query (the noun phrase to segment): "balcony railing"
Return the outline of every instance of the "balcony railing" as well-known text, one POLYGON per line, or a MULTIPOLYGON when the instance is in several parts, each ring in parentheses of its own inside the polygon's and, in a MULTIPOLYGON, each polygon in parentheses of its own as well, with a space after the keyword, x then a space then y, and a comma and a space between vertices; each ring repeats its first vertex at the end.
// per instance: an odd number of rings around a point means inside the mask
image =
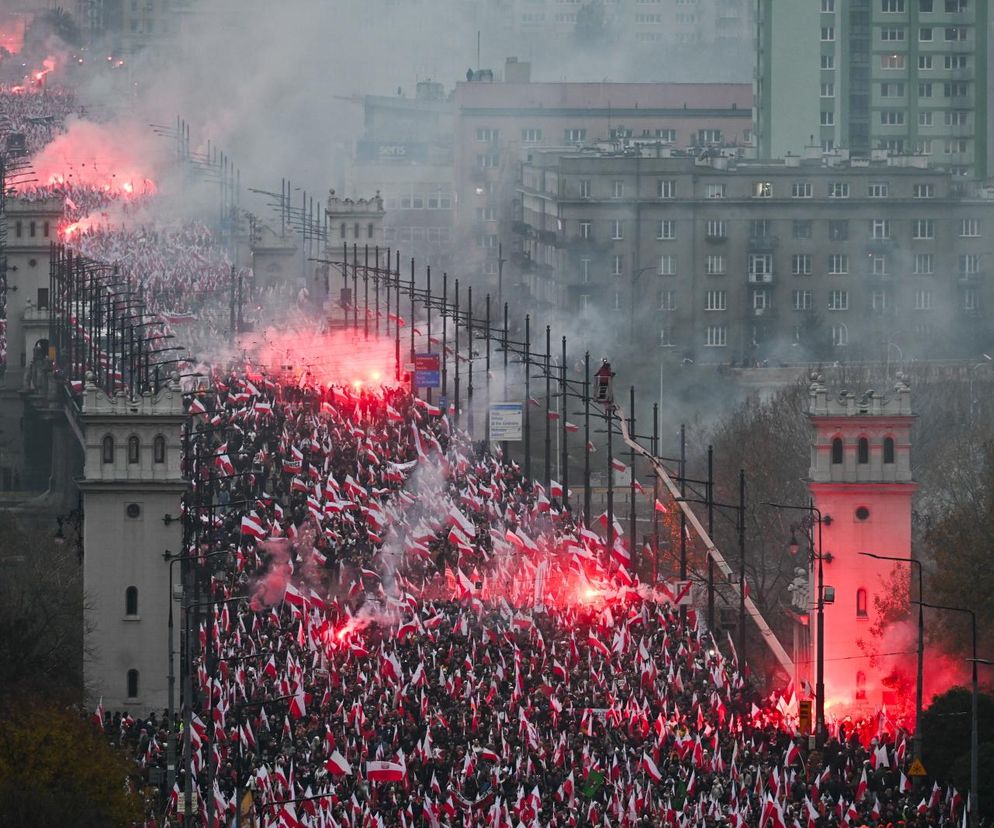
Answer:
POLYGON ((774 278, 773 273, 757 273, 749 272, 747 276, 749 284, 772 284, 774 278))

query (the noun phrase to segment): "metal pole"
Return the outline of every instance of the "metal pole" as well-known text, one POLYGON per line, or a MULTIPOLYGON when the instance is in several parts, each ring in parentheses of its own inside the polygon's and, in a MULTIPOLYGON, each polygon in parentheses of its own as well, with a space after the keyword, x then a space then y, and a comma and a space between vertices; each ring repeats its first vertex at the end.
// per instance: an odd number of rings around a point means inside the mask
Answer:
MULTIPOLYGON (((508 375, 509 356, 508 321, 508 306, 506 302, 503 305, 503 330, 502 334, 503 340, 503 401, 508 402, 508 384, 509 380, 508 375)), ((509 462, 509 441, 503 441, 502 446, 502 456, 505 462, 509 462)))
POLYGON ((569 496, 568 447, 567 443, 568 431, 566 427, 567 419, 567 389, 566 378, 567 338, 562 336, 560 383, 560 404, 561 452, 561 476, 560 483, 562 487, 562 504, 564 508, 569 502, 569 496))
MULTIPOLYGON (((364 268, 363 272, 364 290, 364 339, 369 340, 369 247, 368 243, 364 247, 364 268)), ((412 320, 412 331, 413 329, 413 318, 412 320)))
POLYGON ((583 394, 584 404, 584 429, 585 433, 584 460, 584 527, 590 529, 591 496, 590 441, 590 354, 588 349, 584 356, 584 390, 583 394))
MULTIPOLYGON (((426 282, 427 304, 426 318, 427 346, 426 352, 430 354, 433 350, 431 341, 432 337, 432 330, 431 325, 432 321, 431 300, 431 265, 426 266, 426 282)), ((432 397, 433 389, 429 387, 425 391, 425 395, 428 402, 432 403, 432 397)), ((444 362, 444 351, 441 358, 444 362)))
POLYGON ((614 523, 613 458, 613 399, 604 404, 607 424, 607 553, 609 561, 614 547, 614 523))
POLYGON ((979 817, 978 790, 978 669, 976 613, 969 610, 971 618, 972 642, 972 685, 971 708, 971 763, 970 816, 972 828, 977 828, 979 817))
POLYGON ((809 508, 813 517, 817 515, 818 535, 817 620, 816 655, 816 746, 819 750, 823 747, 825 739, 825 697, 824 674, 824 609, 823 564, 824 553, 823 542, 823 521, 821 512, 814 507, 813 500, 809 500, 809 508))
POLYGON ((746 613, 745 601, 746 597, 746 543, 745 539, 746 503, 745 473, 744 469, 740 469, 739 480, 739 519, 738 534, 740 561, 740 569, 739 624, 739 664, 740 674, 744 675, 746 655, 746 633, 745 629, 746 613))
POLYGON ((447 301, 448 291, 448 280, 447 273, 443 271, 443 294, 441 306, 442 320, 442 342, 441 365, 442 397, 448 397, 448 359, 447 355, 448 313, 447 301))
POLYGON ((467 427, 470 435, 473 435, 474 426, 473 403, 473 336, 472 313, 473 308, 472 295, 472 284, 467 288, 467 315, 466 320, 467 356, 467 389, 466 396, 467 418, 467 427))
POLYGON ((551 327, 547 324, 545 334, 546 346, 544 360, 546 410, 545 427, 545 442, 544 449, 545 471, 544 481, 547 491, 551 485, 551 356, 551 327))
MULTIPOLYGON (((714 538, 714 488, 713 465, 713 446, 709 445, 707 451, 707 484, 706 489, 707 495, 706 502, 709 537, 714 538)), ((709 631, 713 634, 715 627, 715 598, 714 565, 713 558, 709 551, 708 556, 707 578, 707 593, 708 623, 709 631)))
POLYGON ((526 314, 525 321, 525 343, 524 364, 525 388, 524 417, 524 475, 526 479, 531 479, 531 446, 530 411, 531 407, 530 396, 530 350, 531 346, 530 333, 530 314, 526 314))
POLYGON ((454 403, 454 417, 455 421, 459 421, 460 407, 460 378, 459 355, 459 297, 460 289, 459 279, 454 279, 454 294, 453 335, 454 343, 453 347, 454 359, 454 385, 453 389, 454 403))
MULTIPOLYGON (((658 475, 654 475, 653 484, 653 493, 654 501, 652 505, 653 525, 653 586, 658 582, 658 569, 660 545, 659 513, 655 506, 655 502, 659 497, 659 480, 658 475)), ((660 454, 659 447, 659 409, 658 402, 653 402, 653 411, 652 455, 657 458, 660 454)))
MULTIPOLYGON (((636 478, 635 453, 634 448, 630 448, 630 498, 629 521, 629 551, 633 568, 635 570, 636 556, 636 478)), ((635 435, 635 386, 630 386, 629 430, 630 434, 635 435)))

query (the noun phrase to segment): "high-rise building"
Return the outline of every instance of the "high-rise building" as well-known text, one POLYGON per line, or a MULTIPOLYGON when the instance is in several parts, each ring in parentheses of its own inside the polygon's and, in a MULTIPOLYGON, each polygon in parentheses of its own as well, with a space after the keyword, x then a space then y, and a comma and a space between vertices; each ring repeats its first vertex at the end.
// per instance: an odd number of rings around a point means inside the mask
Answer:
POLYGON ((807 146, 849 151, 853 157, 868 157, 875 151, 926 156, 930 163, 958 175, 986 179, 994 167, 994 150, 989 139, 994 125, 988 99, 991 79, 994 74, 992 12, 987 0, 760 0, 756 9, 757 57, 755 84, 755 135, 760 158, 779 158, 802 154, 807 146))

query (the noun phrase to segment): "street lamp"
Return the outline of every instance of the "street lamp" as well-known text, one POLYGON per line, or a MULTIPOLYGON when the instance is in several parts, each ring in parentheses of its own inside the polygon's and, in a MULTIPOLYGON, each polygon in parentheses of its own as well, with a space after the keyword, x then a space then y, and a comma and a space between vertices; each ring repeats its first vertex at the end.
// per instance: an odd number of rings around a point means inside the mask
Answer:
POLYGON ((991 365, 992 357, 985 353, 982 356, 984 360, 973 365, 970 372, 969 392, 970 398, 970 424, 972 425, 975 421, 976 405, 976 401, 974 393, 974 382, 976 374, 976 369, 991 365))
POLYGON ((635 324, 636 288, 643 273, 655 270, 657 265, 651 265, 639 269, 633 272, 630 299, 630 319, 629 342, 633 344, 635 341, 635 324))
POLYGON ((913 738, 913 758, 920 760, 922 755, 922 738, 921 725, 923 698, 923 666, 924 644, 924 604, 920 603, 923 598, 923 575, 921 561, 914 559, 880 555, 861 551, 861 556, 880 560, 914 564, 918 574, 919 598, 918 625, 917 672, 916 679, 916 723, 913 738))
POLYGON ((799 545, 794 534, 795 528, 803 529, 807 534, 809 543, 811 563, 817 561, 817 591, 816 684, 815 690, 816 710, 816 745, 819 749, 823 747, 825 739, 824 632, 824 615, 825 593, 823 574, 823 564, 825 560, 832 562, 832 554, 824 552, 822 530, 823 525, 830 525, 832 521, 831 515, 823 515, 821 511, 815 507, 812 499, 807 506, 764 502, 764 504, 775 508, 804 511, 808 513, 796 527, 792 526, 791 540, 788 549, 793 556, 799 552, 799 545), (813 539, 813 524, 818 525, 818 550, 816 554, 813 539))
POLYGON ((938 605, 917 601, 920 606, 932 609, 970 614, 971 620, 972 646, 972 656, 970 660, 972 664, 971 723, 971 774, 969 800, 970 821, 972 828, 977 828, 979 818, 978 813, 977 788, 978 784, 978 665, 982 660, 977 658, 977 643, 976 612, 967 608, 938 605))

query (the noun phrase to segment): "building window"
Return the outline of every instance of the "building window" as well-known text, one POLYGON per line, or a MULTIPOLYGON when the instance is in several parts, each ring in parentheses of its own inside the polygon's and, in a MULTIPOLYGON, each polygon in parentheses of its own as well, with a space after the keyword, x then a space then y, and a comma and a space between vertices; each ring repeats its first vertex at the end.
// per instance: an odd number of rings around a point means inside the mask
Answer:
POLYGON ((820 85, 820 98, 830 99, 835 97, 835 85, 831 82, 822 82, 820 85))
POLYGON ((521 131, 522 137, 522 141, 526 143, 536 143, 542 141, 542 130, 538 128, 523 128, 521 131))
POLYGON ((139 462, 140 448, 140 442, 138 436, 131 436, 128 440, 128 464, 135 464, 139 462))
POLYGON ((930 127, 933 125, 933 113, 930 111, 919 111, 919 126, 930 127))
POLYGON ((671 289, 661 289, 659 292, 659 298, 658 309, 661 311, 672 311, 677 310, 676 291, 671 289))
POLYGON ((905 70, 905 54, 885 54, 880 56, 880 65, 882 70, 905 70))
POLYGON ((857 448, 858 463, 862 465, 869 463, 869 443, 867 437, 862 437, 858 439, 857 448))
POLYGON ((794 239, 810 239, 812 235, 812 224, 811 220, 798 220, 794 219, 792 223, 792 235, 794 239))
POLYGON ((675 257, 668 254, 660 256, 659 271, 659 276, 671 276, 675 275, 675 257))
POLYGON ((914 221, 913 230, 913 239, 928 240, 934 239, 934 221, 931 219, 919 219, 914 221))
POLYGON ((159 464, 165 462, 165 437, 162 435, 157 435, 153 441, 153 462, 159 464))
POLYGON ((664 199, 672 199, 676 197, 676 180, 660 180, 658 182, 657 193, 659 198, 664 199))
POLYGON ((612 240, 621 240, 624 238, 623 233, 623 222, 620 220, 612 220, 612 240))
POLYGON ((844 446, 841 438, 837 437, 832 439, 831 456, 831 461, 833 465, 841 465, 843 461, 844 446))
POLYGON ((848 291, 844 290, 832 290, 830 293, 830 299, 828 307, 829 311, 843 311, 848 310, 848 291))
POLYGON ((978 219, 962 219, 960 227, 960 237, 981 237, 980 227, 980 223, 978 219))
POLYGON ((700 129, 698 132, 698 144, 701 145, 722 143, 722 131, 719 129, 709 128, 711 129, 700 129))
POLYGON ((888 126, 903 126, 905 123, 905 115, 904 111, 898 110, 883 110, 879 113, 881 125, 888 126))
POLYGON ((905 29, 897 27, 891 27, 887 28, 882 28, 880 32, 882 42, 903 42, 905 39, 905 29))
POLYGON ((846 347, 848 344, 848 327, 844 324, 832 325, 832 343, 834 347, 846 347))
POLYGON ((494 128, 483 127, 476 129, 476 140, 480 142, 485 142, 489 143, 498 140, 499 134, 499 130, 494 128))
POLYGON ((835 9, 835 0, 821 0, 821 13, 834 13, 835 9))
POLYGON ((849 221, 844 220, 830 220, 828 229, 829 231, 828 236, 831 241, 847 241, 849 237, 849 221))
POLYGON ((858 588, 856 594, 856 615, 860 618, 866 618, 868 614, 867 609, 867 592, 865 588, 858 588))
POLYGON ((705 311, 726 311, 726 290, 708 290, 705 294, 705 311))
POLYGON ((881 11, 885 13, 903 13, 905 10, 905 0, 881 0, 881 11))
POLYGON ((883 443, 883 464, 893 464, 895 461, 895 445, 893 437, 885 437, 883 443))
POLYGON ((919 29, 919 42, 931 42, 933 39, 933 29, 930 27, 923 27, 919 29))
POLYGON ((726 190, 724 183, 709 183, 707 186, 707 199, 720 199, 725 197, 726 190))
POLYGON ((934 261, 933 254, 929 253, 915 253, 913 267, 915 275, 931 275, 934 271, 934 261))
POLYGON ((659 220, 657 228, 657 239, 662 240, 671 240, 675 239, 675 222, 672 220, 659 220))
POLYGON ((611 272, 613 276, 622 276, 624 269, 624 257, 621 255, 614 255, 612 261, 612 270, 611 272))
POLYGON ((722 255, 708 255, 706 258, 706 275, 725 275, 725 257, 722 255))
POLYGON ((624 182, 621 180, 615 180, 613 183, 613 198, 624 198, 624 182))
POLYGON ((848 273, 848 254, 832 254, 829 256, 828 271, 830 275, 844 275, 848 273))
POLYGON ((792 184, 792 198, 813 198, 813 193, 812 184, 809 182, 796 182, 792 184))
POLYGON ((592 222, 589 220, 581 220, 579 223, 579 233, 581 239, 588 239, 592 238, 592 222))
POLYGON ((126 589, 125 598, 125 616, 138 616, 138 589, 134 586, 130 586, 126 589))
POLYGON ((705 343, 706 347, 726 347, 726 326, 722 325, 708 326, 706 330, 706 338, 705 343))
POLYGON ((829 189, 828 194, 830 198, 849 198, 850 193, 849 182, 831 182, 829 185, 829 189))
POLYGON ((580 189, 580 197, 585 199, 591 197, 591 179, 582 179, 579 181, 580 189))
POLYGON ((773 187, 772 182, 766 181, 760 181, 754 183, 754 196, 757 198, 771 198, 773 194, 773 187))
POLYGON ((887 275, 887 259, 886 255, 880 254, 874 254, 871 258, 871 273, 874 275, 887 275))
POLYGON ((102 462, 105 464, 112 464, 114 461, 114 441, 112 435, 107 435, 103 437, 102 446, 102 462))
POLYGON ((708 240, 721 240, 726 238, 726 226, 724 220, 708 220, 705 225, 705 235, 708 240))
POLYGON ((835 64, 834 55, 826 55, 822 54, 820 64, 822 70, 831 71, 835 69, 835 64))
POLYGON ((835 30, 833 26, 823 26, 821 29, 821 42, 834 42, 835 38, 835 30))
POLYGON ((869 186, 869 198, 887 198, 889 194, 889 187, 887 183, 871 183, 869 186))
POLYGON ((137 699, 139 691, 139 671, 135 669, 131 669, 127 671, 127 699, 137 699))
POLYGON ((934 0, 918 0, 919 8, 919 12, 928 13, 933 12, 933 6, 934 0))
POLYGON ((823 110, 820 114, 820 123, 822 127, 830 126, 834 126, 834 111, 828 110, 823 110))
POLYGON ((920 183, 913 186, 913 197, 919 199, 930 199, 934 197, 934 185, 930 183, 920 183))
POLYGON ((809 290, 793 290, 793 309, 796 311, 810 311, 813 306, 813 293, 809 290))
POLYGON ((794 254, 792 257, 792 273, 796 276, 806 276, 811 275, 812 271, 810 254, 794 254))
POLYGON ((564 137, 565 143, 570 144, 580 143, 586 140, 586 128, 567 128, 564 132, 564 137))
POLYGON ((927 71, 933 69, 933 59, 931 55, 919 55, 918 60, 918 66, 919 70, 927 71))
POLYGON ((931 290, 920 290, 915 291, 914 302, 914 309, 927 311, 932 309, 933 305, 933 295, 931 290))
POLYGON ((871 222, 871 238, 878 240, 885 240, 890 238, 890 225, 889 220, 883 219, 873 219, 871 222))

